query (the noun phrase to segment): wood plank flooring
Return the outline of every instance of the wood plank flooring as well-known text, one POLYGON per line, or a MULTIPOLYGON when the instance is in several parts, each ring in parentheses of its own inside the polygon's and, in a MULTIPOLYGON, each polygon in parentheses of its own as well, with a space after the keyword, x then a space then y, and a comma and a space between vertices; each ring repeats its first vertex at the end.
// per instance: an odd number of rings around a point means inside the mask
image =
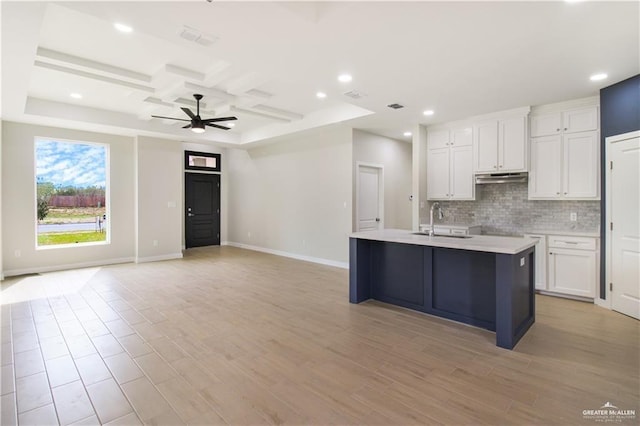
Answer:
POLYGON ((583 410, 598 409, 607 402, 640 414, 640 322, 625 316, 585 303, 537 295, 537 322, 512 352, 496 347, 494 333, 376 302, 348 304, 348 271, 230 247, 188 249, 184 259, 144 264, 128 264, 11 278, 2 283, 1 425, 95 424, 240 425, 277 424, 315 425, 512 424, 595 424, 593 420, 583 418, 583 410))

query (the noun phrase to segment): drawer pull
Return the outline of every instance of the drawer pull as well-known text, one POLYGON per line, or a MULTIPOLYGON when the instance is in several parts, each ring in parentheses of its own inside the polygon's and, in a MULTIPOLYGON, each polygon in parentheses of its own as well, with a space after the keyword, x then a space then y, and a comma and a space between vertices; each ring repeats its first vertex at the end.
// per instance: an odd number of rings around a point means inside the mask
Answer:
POLYGON ((559 241, 559 242, 567 244, 571 244, 575 245, 579 244, 578 242, 570 241, 559 241))

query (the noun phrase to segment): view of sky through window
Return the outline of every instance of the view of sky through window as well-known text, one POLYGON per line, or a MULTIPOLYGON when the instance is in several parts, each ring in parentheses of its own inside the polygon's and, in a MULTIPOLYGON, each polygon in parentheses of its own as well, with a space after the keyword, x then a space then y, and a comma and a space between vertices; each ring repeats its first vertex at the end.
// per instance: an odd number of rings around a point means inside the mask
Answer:
POLYGON ((105 147, 100 145, 94 145, 77 143, 61 142, 50 140, 39 140, 36 145, 36 153, 37 175, 38 181, 45 181, 52 182, 57 186, 92 187, 106 187, 105 155, 105 147))

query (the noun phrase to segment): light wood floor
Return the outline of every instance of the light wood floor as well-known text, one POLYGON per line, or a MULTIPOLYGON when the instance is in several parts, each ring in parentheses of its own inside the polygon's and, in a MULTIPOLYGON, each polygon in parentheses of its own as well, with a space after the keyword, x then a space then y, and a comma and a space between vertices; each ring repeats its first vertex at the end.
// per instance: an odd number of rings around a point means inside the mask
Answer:
POLYGON ((188 250, 183 260, 103 267, 9 279, 2 285, 2 425, 21 424, 211 424, 357 424, 388 425, 421 424, 594 424, 593 420, 583 419, 582 410, 597 409, 607 402, 640 413, 640 326, 637 320, 589 304, 538 295, 536 323, 513 351, 496 348, 494 333, 378 303, 348 304, 348 271, 229 247, 188 250))

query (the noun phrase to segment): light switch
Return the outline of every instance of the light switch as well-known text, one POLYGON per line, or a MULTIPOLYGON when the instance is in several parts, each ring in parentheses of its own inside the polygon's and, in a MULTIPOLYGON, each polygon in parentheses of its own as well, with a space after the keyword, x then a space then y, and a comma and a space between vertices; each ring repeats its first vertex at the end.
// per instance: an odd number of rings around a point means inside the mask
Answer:
POLYGON ((175 201, 170 201, 167 203, 167 207, 170 208, 176 208, 177 205, 175 201))

